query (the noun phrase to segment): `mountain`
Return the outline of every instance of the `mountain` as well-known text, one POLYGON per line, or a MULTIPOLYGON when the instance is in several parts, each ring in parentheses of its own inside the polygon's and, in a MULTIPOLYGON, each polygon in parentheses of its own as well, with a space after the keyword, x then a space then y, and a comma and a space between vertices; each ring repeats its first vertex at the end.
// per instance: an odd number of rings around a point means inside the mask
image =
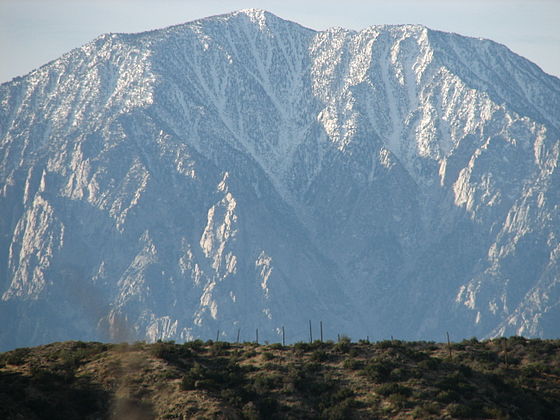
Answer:
POLYGON ((145 33, 104 35, 23 77, 0 85, 0 347, 5 348, 69 339, 137 340, 219 338, 232 341, 254 339, 258 327, 261 341, 278 341, 283 327, 289 342, 308 338, 310 319, 317 338, 319 321, 323 322, 326 339, 345 333, 353 337, 441 339, 448 330, 453 337, 516 335, 548 337, 560 335, 560 182, 558 165, 560 150, 560 81, 498 43, 435 31, 419 25, 379 25, 356 32, 336 27, 320 33, 259 10, 250 9, 145 33))

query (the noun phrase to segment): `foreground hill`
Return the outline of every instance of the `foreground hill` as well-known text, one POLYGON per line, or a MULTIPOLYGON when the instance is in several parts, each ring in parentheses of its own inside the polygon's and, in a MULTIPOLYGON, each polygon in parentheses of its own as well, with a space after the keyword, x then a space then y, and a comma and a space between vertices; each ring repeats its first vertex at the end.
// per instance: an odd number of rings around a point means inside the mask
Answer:
POLYGON ((109 341, 208 339, 223 331, 221 339, 235 341, 232 331, 260 329, 264 340, 277 341, 281 326, 305 340, 307 319, 323 320, 332 331, 358 336, 438 339, 444 331, 457 331, 461 336, 493 337, 503 335, 560 337, 560 122, 560 81, 496 42, 435 31, 419 25, 376 25, 358 32, 337 28, 317 32, 259 10, 246 10, 145 33, 104 35, 25 76, 0 85, 0 350, 71 339, 109 341))
POLYGON ((416 418, 560 419, 560 341, 514 337, 480 342, 474 339, 448 345, 425 342, 386 341, 375 343, 366 342, 352 343, 344 338, 338 343, 297 343, 291 346, 196 341, 183 344, 163 343, 110 344, 75 342, 58 343, 32 348, 21 348, 0 355, 0 419, 161 419, 226 418, 230 419, 317 418, 333 419, 416 418))

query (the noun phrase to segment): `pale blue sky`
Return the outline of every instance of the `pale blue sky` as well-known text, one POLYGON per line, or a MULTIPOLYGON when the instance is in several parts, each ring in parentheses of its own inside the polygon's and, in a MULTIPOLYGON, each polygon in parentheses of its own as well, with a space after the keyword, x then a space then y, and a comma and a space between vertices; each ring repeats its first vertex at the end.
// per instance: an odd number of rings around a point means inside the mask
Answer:
POLYGON ((55 0, 0 0, 0 83, 28 72, 103 33, 112 32, 139 32, 250 7, 265 9, 279 16, 319 30, 333 26, 360 29, 376 24, 393 23, 420 23, 432 28, 471 36, 488 38, 504 44, 512 50, 536 63, 547 73, 560 77, 560 0, 373 0, 367 1, 347 0, 343 1, 319 0, 306 1, 282 0, 247 1, 237 0, 55 0))

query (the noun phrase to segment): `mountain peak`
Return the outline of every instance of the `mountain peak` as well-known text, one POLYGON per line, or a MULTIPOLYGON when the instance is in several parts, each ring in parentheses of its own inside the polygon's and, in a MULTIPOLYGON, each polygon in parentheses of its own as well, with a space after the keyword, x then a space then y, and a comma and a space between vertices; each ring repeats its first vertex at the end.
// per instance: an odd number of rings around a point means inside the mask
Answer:
POLYGON ((245 9, 237 10, 239 11, 233 13, 233 15, 237 15, 242 14, 247 16, 252 22, 256 24, 262 29, 266 27, 268 19, 272 17, 278 18, 276 16, 265 10, 256 8, 249 8, 245 9))

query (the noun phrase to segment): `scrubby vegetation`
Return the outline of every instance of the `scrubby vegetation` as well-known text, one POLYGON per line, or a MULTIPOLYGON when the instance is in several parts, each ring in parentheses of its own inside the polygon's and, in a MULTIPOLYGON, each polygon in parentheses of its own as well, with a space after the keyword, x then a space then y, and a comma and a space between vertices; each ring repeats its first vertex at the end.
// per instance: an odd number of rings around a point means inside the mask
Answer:
POLYGON ((338 343, 327 342, 297 343, 291 346, 195 341, 178 345, 172 342, 121 344, 69 342, 16 350, 0 354, 0 419, 96 419, 100 418, 143 419, 229 418, 236 419, 295 419, 306 418, 339 419, 413 418, 424 419, 457 418, 490 419, 545 419, 560 418, 560 340, 529 340, 519 337, 481 341, 473 339, 450 345, 425 342, 404 342, 395 340, 372 343, 365 341, 354 343, 344 336, 338 343))

